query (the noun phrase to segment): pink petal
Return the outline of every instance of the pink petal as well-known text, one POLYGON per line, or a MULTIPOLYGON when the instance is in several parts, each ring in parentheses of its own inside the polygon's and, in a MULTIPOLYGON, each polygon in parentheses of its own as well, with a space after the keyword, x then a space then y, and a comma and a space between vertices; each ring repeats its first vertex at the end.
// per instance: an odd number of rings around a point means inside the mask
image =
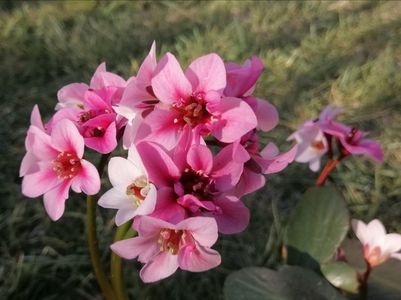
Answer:
POLYGON ((85 194, 89 195, 93 195, 98 193, 100 189, 100 179, 99 174, 95 166, 89 162, 83 159, 80 161, 81 163, 82 170, 72 179, 74 187, 75 186, 77 190, 79 185, 79 189, 83 191, 85 194))
POLYGON ((215 201, 215 205, 219 207, 221 211, 220 213, 215 213, 212 215, 216 220, 218 227, 220 233, 227 234, 231 234, 238 233, 242 231, 246 228, 249 223, 250 216, 248 208, 241 202, 238 198, 230 196, 225 196, 215 201))
POLYGON ((28 151, 24 156, 20 166, 19 175, 21 177, 31 173, 35 173, 35 172, 39 171, 38 159, 33 153, 28 151))
POLYGON ((84 125, 86 129, 83 129, 89 131, 95 128, 100 127, 105 129, 103 136, 96 137, 90 135, 86 136, 85 132, 83 133, 84 137, 85 145, 90 148, 103 154, 109 153, 114 150, 117 146, 117 132, 115 120, 115 114, 104 114, 87 121, 84 125))
POLYGON ((394 253, 390 255, 391 257, 396 259, 401 260, 401 253, 394 253))
POLYGON ((242 66, 237 64, 231 63, 226 63, 227 75, 227 86, 224 92, 225 95, 235 97, 239 97, 246 96, 251 93, 255 86, 256 82, 261 74, 264 68, 263 63, 258 57, 254 56, 251 59, 246 61, 242 66))
POLYGON ((177 199, 177 203, 183 207, 194 213, 198 212, 200 208, 211 211, 215 209, 215 206, 212 201, 203 201, 199 200, 196 196, 189 194, 185 194, 177 199))
POLYGON ((51 138, 52 145, 53 145, 62 152, 69 151, 74 153, 79 157, 77 158, 82 158, 84 150, 84 140, 75 125, 69 120, 64 119, 66 120, 62 120, 56 124, 52 131, 51 138))
POLYGON ((178 264, 181 269, 193 272, 201 272, 209 270, 216 267, 221 264, 221 258, 220 254, 216 251, 212 249, 198 245, 192 244, 194 245, 188 245, 180 249, 178 255, 178 264))
POLYGON ((352 227, 355 234, 362 244, 366 244, 369 243, 369 233, 367 229, 367 227, 365 223, 359 220, 355 219, 353 219, 351 223, 352 223, 352 227))
POLYGON ((138 154, 139 153, 143 160, 143 163, 148 173, 150 181, 158 187, 167 186, 165 187, 173 186, 174 181, 178 179, 181 175, 177 167, 174 163, 170 157, 161 147, 154 143, 148 142, 142 142, 137 145, 138 154))
POLYGON ((44 161, 51 161, 55 159, 59 153, 52 145, 51 137, 37 127, 31 126, 28 131, 30 136, 31 142, 30 148, 32 152, 39 160, 44 161))
POLYGON ((293 146, 290 150, 279 155, 271 156, 272 153, 269 153, 269 144, 271 148, 272 143, 269 143, 266 147, 261 153, 262 159, 257 161, 263 168, 263 174, 272 174, 277 173, 281 171, 287 167, 289 163, 290 163, 294 160, 297 153, 297 145, 293 146))
POLYGON ((109 104, 101 97, 98 94, 91 90, 87 90, 84 96, 85 100, 84 104, 85 106, 85 110, 110 110, 111 108, 109 104))
POLYGON ((193 91, 196 92, 206 92, 212 90, 217 91, 221 91, 225 88, 226 84, 226 72, 223 60, 217 54, 213 53, 198 58, 192 62, 186 71, 185 74, 189 81, 191 82, 193 91))
POLYGON ((225 147, 216 155, 211 176, 214 178, 216 188, 220 191, 226 191, 234 187, 238 182, 243 171, 244 164, 250 157, 247 151, 238 143, 234 143, 225 147))
POLYGON ((41 118, 40 112, 38 106, 39 105, 35 105, 31 113, 30 120, 31 125, 35 126, 42 130, 43 131, 45 131, 42 119, 41 118))
POLYGON ((237 197, 241 197, 248 194, 252 193, 256 191, 264 186, 266 181, 264 176, 259 173, 254 172, 248 168, 245 167, 241 176, 241 178, 238 183, 235 187, 235 194, 237 197))
POLYGON ((177 197, 174 192, 171 188, 160 188, 157 193, 157 197, 156 206, 154 212, 150 215, 153 217, 168 221, 175 224, 181 221, 187 217, 186 209, 177 203, 177 197))
POLYGON ((42 169, 37 172, 29 174, 24 176, 22 183, 22 192, 25 196, 33 198, 37 197, 47 192, 52 189, 60 183, 60 181, 53 169, 51 165, 50 165, 42 169))
POLYGON ((179 64, 174 55, 167 53, 159 62, 155 71, 154 76, 152 80, 152 87, 155 94, 158 99, 163 102, 168 104, 172 104, 179 100, 179 99, 186 98, 192 93, 192 88, 190 83, 184 74, 179 64))
POLYGON ((244 99, 253 110, 256 116, 258 125, 257 124, 257 128, 264 131, 269 131, 276 127, 279 121, 279 115, 277 109, 271 104, 266 100, 261 99, 254 97, 248 97, 244 99))
POLYGON ((56 221, 63 215, 65 207, 65 201, 68 197, 69 187, 70 189, 71 181, 69 180, 65 180, 54 188, 44 194, 44 205, 47 213, 52 220, 56 221))
POLYGON ((57 104, 56 109, 61 109, 67 107, 75 106, 84 104, 83 103, 84 97, 85 92, 89 89, 89 85, 82 83, 73 83, 63 87, 58 91, 57 96, 58 99, 60 103, 57 104))
POLYGON ((147 237, 154 236, 156 240, 159 236, 160 230, 163 229, 176 229, 175 225, 160 219, 150 216, 141 216, 137 218, 136 218, 133 225, 133 228, 138 231, 139 235, 147 237))
POLYGON ((379 162, 383 162, 384 156, 383 151, 380 144, 377 142, 373 140, 366 139, 359 142, 358 147, 354 147, 353 150, 355 154, 365 154, 372 158, 373 159, 379 162))
POLYGON ((257 127, 257 120, 255 115, 253 111, 249 105, 244 101, 240 99, 236 98, 231 98, 228 97, 221 99, 220 103, 215 109, 213 114, 219 113, 220 117, 218 121, 214 125, 212 129, 212 134, 220 141, 226 143, 230 143, 241 138, 244 134, 253 129, 257 127))
POLYGON ((103 63, 98 66, 90 82, 90 88, 95 89, 102 89, 102 88, 111 86, 112 87, 124 87, 126 84, 125 80, 119 76, 113 73, 109 72, 106 71, 106 65, 107 64, 103 63))
POLYGON ((158 281, 167 277, 173 274, 178 268, 178 262, 177 255, 173 255, 168 252, 162 252, 157 255, 149 262, 144 265, 140 272, 140 276, 142 280, 146 283, 158 281))
POLYGON ((187 156, 187 161, 191 168, 195 171, 201 171, 206 174, 209 174, 212 168, 213 164, 213 157, 211 152, 207 146, 201 145, 193 145, 189 150, 187 156))
POLYGON ((177 224, 176 229, 189 230, 196 241, 201 245, 206 247, 210 247, 217 242, 218 235, 218 231, 217 224, 214 218, 204 217, 193 217, 186 219, 177 224))
POLYGON ((374 219, 367 224, 367 229, 370 238, 378 239, 386 235, 386 231, 384 226, 383 225, 378 219, 374 219))
POLYGON ((154 40, 151 47, 151 48, 148 54, 142 63, 138 71, 137 76, 138 80, 149 85, 151 85, 151 81, 153 76, 153 73, 156 68, 157 64, 156 57, 156 44, 154 40))
POLYGON ((141 262, 146 262, 160 251, 157 246, 157 241, 152 237, 136 237, 132 238, 123 240, 113 243, 110 247, 117 255, 126 259, 133 259, 139 256, 141 262))

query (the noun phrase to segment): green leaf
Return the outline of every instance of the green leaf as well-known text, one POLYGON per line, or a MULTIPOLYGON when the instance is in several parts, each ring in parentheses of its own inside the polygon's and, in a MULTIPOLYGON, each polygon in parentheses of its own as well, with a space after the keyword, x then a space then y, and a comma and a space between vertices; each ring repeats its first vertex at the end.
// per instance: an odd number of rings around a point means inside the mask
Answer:
POLYGON ((336 287, 348 292, 354 293, 358 293, 359 284, 357 275, 357 271, 348 264, 344 262, 330 262, 321 266, 321 270, 323 274, 330 283, 336 287))
POLYGON ((226 300, 296 300, 300 299, 327 300, 344 300, 346 299, 331 286, 326 280, 310 270, 295 266, 286 266, 277 271, 265 268, 259 268, 255 267, 242 269, 229 275, 224 286, 224 294, 226 300))
POLYGON ((344 238, 349 228, 349 213, 342 197, 336 189, 332 187, 313 187, 306 192, 303 197, 297 205, 287 227, 286 236, 286 242, 288 253, 288 263, 307 267, 318 270, 321 263, 329 262, 344 238))

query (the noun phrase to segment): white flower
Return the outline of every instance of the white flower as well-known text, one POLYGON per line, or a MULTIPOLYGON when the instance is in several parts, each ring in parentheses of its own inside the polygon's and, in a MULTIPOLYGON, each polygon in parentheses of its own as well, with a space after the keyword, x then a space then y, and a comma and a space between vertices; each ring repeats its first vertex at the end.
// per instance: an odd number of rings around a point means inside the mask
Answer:
POLYGON ((128 153, 128 159, 120 157, 115 157, 111 158, 108 167, 108 175, 113 188, 108 191, 99 199, 98 204, 105 208, 118 209, 115 219, 116 226, 120 226, 138 215, 147 215, 153 212, 155 208, 157 194, 155 186, 148 181, 147 173, 143 165, 140 157, 135 148, 131 147, 128 153))
POLYGON ((401 250, 401 234, 394 233, 386 234, 386 231, 382 223, 377 218, 366 224, 359 220, 354 219, 352 222, 353 229, 356 235, 361 242, 363 246, 364 257, 371 267, 379 265, 391 257, 401 260, 401 253, 398 252, 401 250))

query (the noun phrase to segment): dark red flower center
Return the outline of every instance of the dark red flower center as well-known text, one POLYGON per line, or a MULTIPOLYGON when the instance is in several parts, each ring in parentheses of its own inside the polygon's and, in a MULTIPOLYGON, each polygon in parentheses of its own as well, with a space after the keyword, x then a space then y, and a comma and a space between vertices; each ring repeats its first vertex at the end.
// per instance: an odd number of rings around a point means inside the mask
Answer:
POLYGON ((158 243, 160 246, 160 251, 167 251, 174 255, 178 253, 179 248, 181 239, 185 238, 185 234, 184 230, 183 230, 162 229, 160 232, 159 236, 158 243))
POLYGON ((186 99, 182 99, 180 102, 173 104, 172 109, 178 113, 176 118, 174 119, 174 123, 179 124, 183 126, 187 124, 193 127, 197 126, 199 124, 206 123, 211 119, 211 114, 207 111, 206 106, 206 102, 202 93, 193 94, 186 99))
POLYGON ((59 178, 64 179, 68 179, 72 178, 78 174, 82 168, 80 160, 75 153, 67 151, 59 153, 55 160, 54 159, 52 163, 53 165, 53 169, 56 173, 59 178))
POLYGON ((184 190, 184 194, 191 194, 196 196, 202 199, 206 199, 210 193, 211 180, 207 174, 205 174, 201 171, 196 171, 189 168, 186 168, 181 176, 180 181, 184 190))

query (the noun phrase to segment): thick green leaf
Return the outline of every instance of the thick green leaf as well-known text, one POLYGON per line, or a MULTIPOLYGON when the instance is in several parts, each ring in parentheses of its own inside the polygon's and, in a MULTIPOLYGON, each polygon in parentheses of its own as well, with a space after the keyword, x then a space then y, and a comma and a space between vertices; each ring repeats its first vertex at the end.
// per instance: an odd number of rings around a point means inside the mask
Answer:
POLYGON ((307 300, 311 299, 316 300, 344 300, 346 299, 331 286, 326 280, 310 270, 295 266, 286 266, 277 271, 265 268, 246 268, 229 275, 224 286, 224 294, 226 300, 307 300))
POLYGON ((332 187, 313 187, 306 192, 296 207, 287 227, 286 236, 286 242, 288 253, 288 263, 298 265, 305 266, 318 270, 321 264, 330 261, 336 250, 344 238, 349 228, 349 213, 345 203, 342 197, 336 189, 332 187))
MULTIPOLYGON (((374 300, 378 299, 383 300, 401 300, 401 261, 394 259, 389 259, 389 260, 373 269, 370 275, 368 283, 368 300, 374 300)), ((341 245, 345 252, 347 261, 352 265, 359 269, 362 272, 366 270, 366 265, 363 259, 363 256, 361 244, 358 240, 352 240, 348 239, 341 245)))
POLYGON ((321 266, 321 270, 323 274, 330 283, 336 287, 348 292, 354 293, 358 293, 359 284, 357 276, 357 271, 348 264, 344 262, 330 262, 321 266))

